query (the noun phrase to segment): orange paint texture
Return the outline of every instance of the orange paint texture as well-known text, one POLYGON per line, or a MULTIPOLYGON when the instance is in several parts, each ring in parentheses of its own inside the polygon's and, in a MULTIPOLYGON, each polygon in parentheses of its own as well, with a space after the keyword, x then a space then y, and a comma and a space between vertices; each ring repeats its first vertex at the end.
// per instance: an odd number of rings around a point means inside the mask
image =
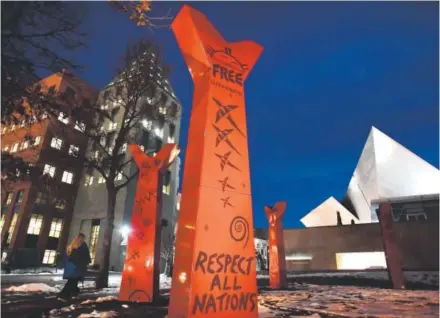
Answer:
POLYGON ((379 212, 378 216, 380 224, 384 249, 386 260, 388 273, 394 289, 404 289, 405 287, 404 278, 399 250, 396 244, 396 235, 393 229, 393 222, 391 206, 389 203, 379 203, 379 212))
POLYGON ((168 317, 212 317, 245 318, 258 316, 255 252, 254 245, 248 146, 244 93, 244 83, 262 51, 262 46, 250 41, 227 43, 202 13, 185 4, 171 25, 193 80, 194 91, 183 180, 181 209, 178 218, 173 276, 168 317))
POLYGON ((139 169, 139 174, 131 222, 131 231, 128 237, 127 247, 119 295, 119 301, 150 302, 157 298, 159 289, 159 269, 161 238, 162 198, 162 181, 161 174, 169 167, 176 157, 179 151, 176 144, 165 144, 155 157, 148 156, 142 151, 138 145, 129 145, 128 147, 139 169))
POLYGON ((284 241, 282 220, 286 207, 286 202, 277 202, 273 207, 265 206, 264 209, 269 222, 269 278, 270 288, 276 289, 287 288, 287 282, 286 263, 284 241))

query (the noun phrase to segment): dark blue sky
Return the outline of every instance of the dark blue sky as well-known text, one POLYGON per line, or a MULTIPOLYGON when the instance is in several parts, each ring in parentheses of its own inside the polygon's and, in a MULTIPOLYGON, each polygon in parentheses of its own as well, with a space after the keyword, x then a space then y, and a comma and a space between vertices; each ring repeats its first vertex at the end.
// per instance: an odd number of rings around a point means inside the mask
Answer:
MULTIPOLYGON (((264 46, 264 52, 246 82, 246 97, 254 218, 255 227, 267 227, 263 206, 279 200, 288 200, 288 206, 284 223, 286 227, 301 227, 300 218, 330 196, 342 199, 372 124, 435 166, 439 165, 439 79, 438 3, 379 2, 191 2, 192 6, 204 12, 228 41, 253 40, 264 46)), ((153 33, 147 29, 137 27, 125 14, 117 12, 105 2, 82 2, 91 10, 85 26, 91 34, 87 50, 77 54, 78 62, 88 66, 81 77, 100 90, 112 78, 112 71, 130 39, 153 36, 164 50, 166 62, 172 66, 171 82, 183 106, 183 115, 180 142, 184 156, 193 89, 191 80, 171 29, 162 29, 153 33)), ((164 14, 170 7, 175 16, 183 2, 153 2, 153 14, 164 14)))

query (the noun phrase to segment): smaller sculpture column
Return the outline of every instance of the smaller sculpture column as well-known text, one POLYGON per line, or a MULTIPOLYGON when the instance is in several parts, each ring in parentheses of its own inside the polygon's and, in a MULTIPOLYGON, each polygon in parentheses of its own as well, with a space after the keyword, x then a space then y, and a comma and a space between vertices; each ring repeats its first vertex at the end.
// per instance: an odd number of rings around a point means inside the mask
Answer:
POLYGON ((378 216, 380 224, 384 249, 386 260, 388 273, 394 289, 404 289, 405 287, 403 271, 401 266, 401 262, 400 253, 398 247, 396 243, 396 235, 393 229, 393 222, 391 205, 387 202, 388 203, 380 203, 378 216))
POLYGON ((162 202, 162 174, 171 164, 177 156, 179 152, 176 144, 165 144, 156 156, 149 156, 144 153, 138 145, 129 145, 128 147, 139 169, 139 177, 137 185, 136 193, 131 222, 131 230, 128 238, 126 256, 123 269, 119 295, 119 301, 146 302, 153 302, 157 297, 159 293, 159 268, 160 258, 161 236, 162 202))
POLYGON ((287 288, 287 280, 286 265, 284 240, 282 220, 286 207, 286 202, 277 202, 273 207, 265 206, 264 209, 269 222, 269 276, 270 288, 277 289, 287 288))

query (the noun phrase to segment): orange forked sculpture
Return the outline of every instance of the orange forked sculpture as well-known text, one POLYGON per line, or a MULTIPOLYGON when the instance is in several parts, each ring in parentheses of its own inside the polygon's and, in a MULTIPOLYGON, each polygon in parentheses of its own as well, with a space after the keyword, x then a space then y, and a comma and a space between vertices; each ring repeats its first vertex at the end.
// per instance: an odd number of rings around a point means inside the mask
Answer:
POLYGON ((264 209, 269 222, 269 276, 270 288, 277 289, 287 288, 287 280, 286 265, 284 240, 282 220, 286 207, 286 202, 277 202, 273 207, 265 206, 264 209))
POLYGON ((393 289, 405 289, 404 277, 401 262, 399 250, 396 244, 396 235, 393 229, 393 223, 392 212, 390 203, 379 203, 379 212, 378 216, 381 229, 383 243, 387 266, 387 268, 392 285, 393 289))
POLYGON ((129 145, 128 147, 139 169, 139 176, 134 205, 132 213, 131 227, 131 231, 128 238, 128 242, 119 295, 119 301, 146 302, 151 302, 157 298, 159 289, 159 273, 161 230, 161 210, 162 180, 161 175, 172 163, 177 156, 179 152, 177 145, 173 144, 165 144, 155 157, 148 156, 142 151, 138 145, 129 145))
POLYGON ((262 46, 250 41, 227 43, 202 13, 184 5, 172 24, 172 28, 194 82, 194 91, 183 180, 181 209, 178 218, 173 276, 168 318, 199 317, 256 318, 258 314, 256 271, 247 134, 244 93, 244 82, 262 51, 262 46))

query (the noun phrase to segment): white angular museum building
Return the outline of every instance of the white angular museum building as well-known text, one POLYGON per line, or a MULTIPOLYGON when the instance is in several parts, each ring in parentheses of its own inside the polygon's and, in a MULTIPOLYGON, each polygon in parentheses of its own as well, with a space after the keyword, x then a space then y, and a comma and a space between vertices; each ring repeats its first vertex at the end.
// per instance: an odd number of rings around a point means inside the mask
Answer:
MULTIPOLYGON (((304 216, 301 220, 305 227, 328 226, 335 226, 339 223, 343 225, 354 223, 369 223, 378 222, 376 211, 379 202, 386 200, 392 202, 405 202, 407 206, 399 212, 398 219, 402 217, 406 218, 427 219, 422 206, 424 202, 430 202, 438 199, 440 190, 440 171, 400 144, 376 128, 372 127, 355 170, 349 183, 346 195, 346 199, 352 207, 351 212, 334 198, 330 198, 304 216)), ((392 211, 396 220, 396 211, 392 211)))

